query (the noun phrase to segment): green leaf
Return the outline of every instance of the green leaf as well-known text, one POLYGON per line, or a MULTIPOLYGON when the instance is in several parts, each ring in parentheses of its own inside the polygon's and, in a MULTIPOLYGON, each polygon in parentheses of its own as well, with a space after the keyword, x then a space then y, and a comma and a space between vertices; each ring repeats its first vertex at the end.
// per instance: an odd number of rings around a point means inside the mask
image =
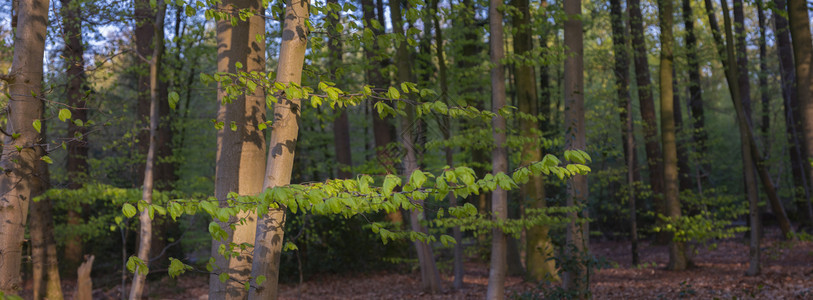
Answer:
POLYGON ((63 108, 62 110, 61 108, 58 114, 58 118, 62 121, 64 122, 69 119, 70 119, 72 115, 70 110, 63 108))
POLYGON ((448 235, 441 235, 440 239, 441 243, 445 246, 453 245, 456 244, 456 240, 452 237, 448 235))
POLYGON ((41 133, 41 120, 37 119, 35 121, 34 119, 32 126, 33 124, 34 129, 39 133, 41 133))
POLYGON ((235 67, 236 69, 240 69, 244 67, 243 66, 241 62, 235 62, 235 67))
POLYGON ((220 273, 218 277, 221 283, 225 283, 230 277, 228 273, 220 273))
POLYGON ((53 164, 53 160, 48 156, 47 155, 43 155, 40 159, 45 162, 49 164, 53 164))
POLYGON ((129 218, 133 217, 136 213, 137 212, 135 207, 132 205, 128 203, 125 203, 122 208, 122 211, 125 216, 129 218))
POLYGON ((262 285, 263 282, 266 281, 266 276, 262 275, 258 276, 255 280, 257 285, 262 285))
POLYGON ((400 93, 397 89, 393 87, 389 87, 387 95, 387 97, 393 100, 396 100, 400 98, 400 93))
POLYGON ((170 109, 175 110, 179 101, 179 96, 177 92, 171 92, 168 97, 170 109))

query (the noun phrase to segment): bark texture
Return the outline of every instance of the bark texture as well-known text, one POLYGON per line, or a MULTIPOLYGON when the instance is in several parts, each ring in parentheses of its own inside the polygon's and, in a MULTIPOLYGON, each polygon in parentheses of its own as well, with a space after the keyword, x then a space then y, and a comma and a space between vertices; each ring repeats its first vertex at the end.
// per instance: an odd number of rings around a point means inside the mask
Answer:
MULTIPOLYGON (((492 133, 495 143, 492 154, 492 170, 493 174, 506 173, 508 166, 506 144, 506 119, 497 112, 506 105, 505 78, 505 67, 502 61, 505 57, 503 25, 503 14, 500 10, 504 3, 499 0, 490 0, 489 4, 490 46, 490 61, 493 66, 491 70, 491 88, 492 112, 497 113, 492 119, 492 133)), ((507 270, 507 236, 500 228, 496 227, 492 231, 492 243, 489 276, 486 298, 492 300, 505 299, 505 281, 507 270)), ((508 216, 508 192, 498 187, 492 193, 492 220, 496 222, 505 221, 508 216)))
POLYGON ((41 135, 32 126, 34 120, 41 118, 43 113, 42 88, 44 47, 48 17, 49 1, 45 0, 19 1, 17 8, 16 34, 14 38, 14 51, 11 70, 8 76, 8 92, 11 100, 8 105, 9 112, 5 131, 11 134, 20 134, 15 140, 10 136, 3 136, 3 145, 9 150, 19 146, 21 151, 3 151, 0 166, 4 172, 0 173, 0 221, 0 259, 2 270, 0 274, 0 292, 15 294, 22 289, 22 278, 20 273, 22 257, 22 247, 30 202, 37 192, 37 187, 42 179, 37 176, 38 163, 45 150, 41 148, 41 135))
MULTIPOLYGON (((679 197, 679 186, 675 118, 674 110, 673 69, 674 58, 673 51, 674 38, 673 33, 673 0, 659 0, 659 13, 661 33, 660 84, 661 124, 661 133, 663 149, 664 183, 664 196, 667 208, 667 217, 674 221, 678 220, 681 216, 679 197)), ((688 265, 688 259, 686 254, 685 243, 671 238, 669 242, 669 261, 667 268, 671 270, 685 270, 688 265)))
MULTIPOLYGON (((549 235, 549 226, 537 225, 528 228, 526 232, 526 262, 527 278, 535 282, 545 279, 556 282, 560 280, 556 269, 555 262, 552 258, 554 254, 554 248, 549 235)), ((516 74, 517 105, 520 112, 535 116, 538 112, 538 100, 534 67, 520 59, 514 66, 516 74)), ((529 0, 513 0, 512 5, 520 12, 511 19, 516 32, 513 39, 514 53, 526 59, 533 59, 532 54, 533 47, 532 40, 532 27, 529 0)), ((531 141, 522 146, 521 166, 542 160, 541 146, 538 141, 542 136, 537 122, 526 119, 520 119, 520 125, 523 136, 531 141)), ((544 209, 546 206, 543 176, 535 176, 522 187, 523 202, 521 204, 527 209, 544 209)))
MULTIPOLYGON (((300 120, 300 99, 289 97, 281 92, 273 109, 274 117, 264 178, 262 188, 266 189, 290 184, 300 120)), ((268 213, 259 217, 256 230, 254 256, 251 273, 251 280, 265 275, 266 281, 249 290, 249 299, 278 299, 278 284, 280 261, 284 235, 285 213, 284 208, 272 209, 268 213)), ((309 7, 307 1, 297 0, 290 0, 286 3, 281 48, 279 54, 276 82, 286 85, 301 83, 302 73, 309 31, 305 23, 309 15, 309 7)))
MULTIPOLYGON (((650 183, 653 193, 653 202, 656 214, 666 215, 666 208, 663 196, 663 159, 658 138, 658 130, 648 61, 644 33, 643 18, 639 0, 629 0, 628 5, 630 20, 630 28, 632 43, 639 102, 643 124, 644 140, 650 183)), ((657 243, 666 243, 668 237, 660 233, 657 237, 657 243)), ((663 224, 658 220, 659 225, 663 224)))
MULTIPOLYGON (((584 96, 583 27, 581 19, 581 0, 564 0, 564 12, 567 18, 564 23, 564 44, 566 51, 564 82, 565 128, 565 150, 581 150, 586 149, 586 137, 584 96)), ((588 229, 586 220, 576 220, 580 217, 587 217, 586 212, 569 214, 570 222, 567 226, 566 247, 568 259, 575 260, 568 270, 565 270, 563 281, 563 288, 573 293, 580 299, 587 298, 589 286, 589 270, 582 261, 582 257, 588 250, 588 229)), ((568 180, 567 207, 573 207, 586 203, 588 195, 588 186, 587 177, 583 175, 577 175, 568 180)))
MULTIPOLYGON (((87 162, 88 146, 86 134, 87 127, 75 125, 75 120, 81 120, 84 124, 87 120, 87 112, 85 100, 85 85, 86 77, 84 71, 84 49, 82 40, 81 11, 80 1, 62 0, 62 22, 65 45, 63 52, 66 62, 68 80, 66 88, 67 103, 71 111, 71 122, 68 122, 68 134, 66 168, 69 189, 80 189, 87 179, 88 164, 87 162)), ((82 240, 80 236, 72 236, 65 241, 64 256, 66 266, 70 269, 77 267, 81 261, 83 253, 82 246, 82 240)), ((68 211, 68 224, 77 225, 82 223, 81 210, 84 208, 80 206, 68 211)))
MULTIPOLYGON (((215 194, 222 207, 228 206, 227 194, 233 192, 242 195, 256 195, 261 191, 265 166, 265 156, 266 152, 265 135, 258 128, 259 124, 264 123, 266 108, 264 92, 260 88, 252 94, 237 97, 232 102, 219 107, 217 120, 226 124, 217 134, 217 145, 215 179, 215 194), (236 132, 229 129, 232 122, 236 125, 236 132)), ((240 244, 245 243, 254 244, 256 225, 256 215, 250 212, 242 211, 228 222, 235 226, 233 231, 226 223, 219 224, 228 234, 227 241, 212 241, 212 254, 216 260, 217 268, 209 280, 209 299, 245 299, 248 294, 241 283, 249 281, 252 263, 252 249, 235 249, 239 254, 228 257, 218 253, 218 247, 223 244, 235 243, 240 244), (228 272, 230 279, 224 283, 217 278, 221 272, 228 272), (245 222, 238 222, 241 218, 245 222)), ((238 20, 236 27, 228 20, 217 21, 218 62, 217 67, 218 72, 237 73, 236 63, 240 63, 246 72, 265 72, 265 47, 264 40, 257 42, 256 35, 265 35, 265 23, 262 16, 254 15, 244 21, 238 20)), ((221 8, 229 10, 250 9, 261 11, 261 1, 253 0, 223 1, 221 8)), ((218 86, 218 100, 223 101, 226 96, 224 87, 218 86)))
POLYGON ((705 120, 700 69, 700 64, 698 56, 697 38, 695 34, 694 25, 696 18, 693 14, 693 9, 691 4, 692 0, 682 0, 682 10, 685 30, 686 34, 685 38, 686 56, 689 78, 688 87, 689 93, 688 104, 692 127, 692 137, 695 144, 695 156, 697 157, 696 172, 697 189, 698 193, 702 193, 704 185, 707 185, 709 175, 711 171, 711 163, 704 158, 708 152, 707 142, 708 138, 705 126, 705 120))
MULTIPOLYGON (((805 150, 801 158, 803 163, 807 161, 813 156, 813 121, 813 80, 812 67, 813 61, 813 38, 811 38, 809 14, 807 10, 806 1, 802 0, 787 0, 788 7, 789 25, 792 38, 793 54, 795 64, 796 76, 796 90, 799 103, 802 126, 802 130, 800 138, 804 140, 805 150)), ((808 182, 809 186, 813 186, 813 169, 808 165, 806 169, 808 182)))
MULTIPOLYGON (((807 169, 811 166, 803 158, 806 154, 806 141, 802 136, 802 122, 800 105, 797 93, 794 60, 788 21, 783 14, 775 13, 773 17, 775 28, 776 43, 778 52, 784 112, 792 176, 793 177, 795 201, 798 211, 803 211, 808 221, 808 225, 813 225, 813 206, 810 201, 810 184, 807 178, 810 174, 807 169)), ((774 4, 777 9, 786 10, 786 4, 784 0, 775 0, 774 4)))
POLYGON ((638 265, 637 232, 635 182, 636 177, 635 175, 637 163, 635 155, 634 129, 633 127, 631 97, 629 91, 629 55, 627 39, 627 31, 625 27, 624 14, 620 0, 610 0, 612 35, 614 59, 614 72, 616 80, 616 91, 618 99, 618 106, 621 110, 619 115, 622 126, 622 137, 625 161, 627 166, 627 181, 629 192, 628 202, 629 200, 631 235, 631 252, 633 265, 638 265))

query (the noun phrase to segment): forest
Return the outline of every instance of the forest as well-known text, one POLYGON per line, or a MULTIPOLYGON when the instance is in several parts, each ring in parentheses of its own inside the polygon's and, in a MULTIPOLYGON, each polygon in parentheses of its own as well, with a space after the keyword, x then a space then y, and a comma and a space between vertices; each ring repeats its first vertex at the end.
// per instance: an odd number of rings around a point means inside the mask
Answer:
POLYGON ((0 9, 0 299, 811 299, 813 294, 813 46, 810 4, 804 0, 608 0, 172 0, 1 0, 0 9))

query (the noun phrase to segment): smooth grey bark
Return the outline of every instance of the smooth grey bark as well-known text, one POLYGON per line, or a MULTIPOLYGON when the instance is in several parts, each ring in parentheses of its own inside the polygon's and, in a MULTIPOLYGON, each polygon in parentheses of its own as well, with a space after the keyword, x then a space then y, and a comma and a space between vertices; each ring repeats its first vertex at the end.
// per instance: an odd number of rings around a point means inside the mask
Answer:
MULTIPOLYGON (((807 10, 807 3, 803 0, 788 0, 787 4, 787 8, 789 19, 789 26, 792 38, 793 52, 796 74, 796 90, 799 102, 799 106, 801 119, 797 121, 802 122, 802 129, 800 138, 804 140, 806 151, 801 157, 804 164, 808 159, 813 158, 813 65, 813 36, 811 38, 809 14, 807 10)), ((813 169, 808 164, 807 169, 807 176, 810 186, 813 186, 813 169)))
MULTIPOLYGON (((215 196, 222 208, 228 205, 227 193, 234 192, 240 195, 255 195, 261 192, 265 167, 266 146, 265 134, 257 128, 266 121, 265 92, 258 88, 254 93, 236 97, 232 102, 219 107, 217 120, 226 124, 235 123, 237 131, 231 131, 229 124, 218 130, 215 178, 215 196)), ((209 279, 209 299, 244 299, 249 295, 242 283, 250 281, 253 253, 251 248, 245 249, 236 248, 238 254, 227 258, 217 253, 220 245, 232 243, 239 244, 245 243, 254 244, 256 228, 256 214, 248 211, 241 211, 227 223, 218 224, 229 234, 225 241, 214 240, 212 244, 212 255, 216 261, 216 269, 209 279), (218 274, 226 272, 230 279, 225 282, 218 280, 218 274), (234 231, 229 227, 234 224, 234 231)), ((253 72, 266 72, 265 45, 264 40, 256 41, 256 35, 265 35, 265 22, 262 16, 254 15, 245 20, 237 20, 236 27, 228 20, 217 21, 217 43, 218 47, 217 66, 218 72, 237 73, 236 63, 241 63, 244 68, 240 71, 253 72)), ((261 0, 237 0, 221 3, 220 10, 252 9, 261 11, 261 0)), ((218 102, 226 98, 225 87, 218 86, 218 102)))
MULTIPOLYGON (((263 183, 263 190, 290 184, 301 113, 300 99, 290 97, 281 92, 278 96, 278 102, 274 104, 273 112, 274 116, 263 183)), ((285 214, 284 207, 272 209, 266 214, 260 215, 257 223, 254 252, 251 274, 252 284, 260 276, 265 276, 266 280, 262 284, 252 285, 249 294, 249 299, 277 299, 279 295, 279 282, 280 260, 284 236, 285 214)), ((309 16, 309 3, 302 0, 288 0, 285 9, 285 18, 276 76, 276 82, 286 85, 293 84, 300 85, 309 31, 305 23, 309 16)))

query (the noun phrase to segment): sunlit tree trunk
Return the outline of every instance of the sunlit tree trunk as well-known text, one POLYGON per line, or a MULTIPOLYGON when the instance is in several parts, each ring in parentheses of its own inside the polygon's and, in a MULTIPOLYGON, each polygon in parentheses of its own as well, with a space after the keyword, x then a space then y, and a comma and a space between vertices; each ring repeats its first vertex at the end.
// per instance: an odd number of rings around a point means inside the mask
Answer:
MULTIPOLYGON (((644 34, 643 18, 639 0, 629 0, 628 4, 630 20, 630 29, 631 35, 640 109, 643 122, 644 142, 649 170, 650 183, 653 193, 653 201, 656 214, 666 215, 666 208, 663 196, 663 168, 662 155, 658 139, 658 130, 648 62, 646 45, 644 34)), ((657 234, 657 243, 664 244, 669 240, 665 234, 657 234)), ((663 225, 659 218, 658 224, 663 225)))
MULTIPOLYGON (((491 70, 491 89, 492 111, 496 114, 492 119, 492 133, 495 145, 492 154, 492 170, 493 174, 507 173, 508 166, 506 144, 506 119, 497 112, 506 105, 505 72, 503 60, 505 56, 504 44, 502 1, 498 0, 489 0, 489 20, 490 30, 489 35, 491 70)), ((492 244, 487 294, 486 299, 494 300, 505 298, 505 282, 507 270, 507 236, 498 226, 492 230, 492 244)), ((498 222, 506 220, 508 216, 508 193, 498 186, 492 193, 492 221, 498 222)))
POLYGON ((632 265, 638 265, 637 214, 636 210, 635 179, 635 171, 637 164, 635 154, 634 131, 632 119, 632 113, 631 98, 629 92, 629 55, 627 39, 627 31, 625 27, 624 14, 620 0, 611 0, 610 2, 614 63, 614 71, 616 82, 616 89, 618 100, 618 107, 622 110, 619 115, 622 126, 622 137, 625 161, 626 161, 628 175, 627 182, 629 194, 628 198, 630 211, 631 247, 632 265))
MULTIPOLYGON (((581 0, 564 0, 564 12, 567 18, 564 23, 564 45, 566 49, 566 58, 564 62, 564 92, 565 118, 565 150, 586 150, 586 137, 584 96, 583 27, 581 19, 581 0)), ((588 236, 588 229, 586 221, 587 213, 569 213, 570 222, 567 226, 566 247, 566 256, 576 261, 564 272, 563 287, 581 299, 587 297, 589 286, 589 270, 581 258, 589 251, 588 236)), ((576 175, 568 181, 568 187, 567 206, 572 208, 586 203, 588 195, 588 184, 586 175, 576 175)))
POLYGON ((48 17, 49 1, 45 0, 19 1, 17 8, 16 33, 14 39, 14 51, 11 69, 8 74, 0 74, 0 79, 7 81, 8 94, 11 100, 8 104, 8 109, 14 113, 8 115, 5 131, 11 134, 20 134, 15 138, 4 136, 3 145, 5 146, 0 164, 4 172, 0 172, 0 239, 0 292, 14 295, 22 289, 22 278, 20 273, 22 257, 22 247, 30 202, 39 190, 35 187, 39 184, 38 171, 38 164, 44 152, 40 133, 32 125, 34 121, 41 118, 43 114, 42 87, 44 47, 48 17), (20 150, 14 151, 17 146, 20 150))
MULTIPOLYGON (((681 218, 679 195, 679 186, 677 153, 673 90, 673 46, 674 42, 673 29, 673 0, 659 0, 659 14, 661 33, 660 84, 661 122, 661 133, 663 149, 664 183, 664 196, 667 208, 667 215, 673 222, 681 218)), ((688 262, 685 246, 685 242, 676 240, 672 238, 669 243, 669 261, 667 268, 671 270, 683 270, 687 268, 688 262)))
MULTIPOLYGON (((217 134, 217 145, 215 179, 215 196, 223 208, 228 205, 227 193, 233 192, 243 195, 256 195, 261 191, 265 166, 266 145, 264 133, 258 129, 259 124, 266 122, 265 92, 259 88, 253 93, 239 96, 230 103, 219 106, 217 120, 225 125, 217 134), (235 123, 236 131, 230 129, 231 122, 235 123)), ((227 258, 217 252, 220 245, 239 244, 245 243, 254 244, 256 226, 256 216, 253 212, 243 211, 228 221, 235 226, 233 232, 227 223, 218 224, 229 234, 225 241, 214 240, 212 244, 212 255, 216 260, 216 268, 209 280, 209 299, 245 299, 248 294, 242 283, 249 281, 252 268, 252 249, 235 249, 239 254, 227 258), (222 283, 218 278, 219 274, 226 272, 230 279, 222 283)), ((244 67, 239 71, 252 72, 265 72, 265 46, 264 39, 256 40, 257 35, 265 36, 265 22, 262 16, 254 15, 244 21, 238 19, 235 27, 229 20, 217 21, 217 43, 218 47, 217 66, 218 72, 237 73, 236 63, 240 63, 244 67)), ((251 9, 262 12, 261 1, 254 0, 223 1, 220 8, 224 10, 251 9)), ((226 95, 224 86, 218 86, 218 101, 222 101, 226 95)))
MULTIPOLYGON (((802 135, 802 121, 800 105, 797 93, 795 68, 788 21, 783 13, 774 13, 773 17, 775 28, 776 43, 778 51, 780 72, 785 120, 792 176, 793 176, 795 201, 799 211, 803 210, 807 219, 807 224, 813 226, 813 207, 810 200, 810 183, 806 178, 811 174, 807 171, 810 166, 803 158, 806 154, 806 141, 802 135)), ((786 5, 785 0, 774 0, 774 6, 781 11, 785 11, 786 5)))
MULTIPOLYGON (((163 26, 166 9, 166 4, 162 2, 158 6, 158 10, 155 23, 155 45, 153 53, 150 59, 150 113, 149 146, 146 158, 142 191, 142 201, 148 205, 152 205, 152 198, 153 192, 156 157, 157 142, 157 134, 159 119, 158 109, 159 85, 159 81, 158 77, 161 71, 161 59, 163 52, 163 26)), ((139 231, 139 241, 137 253, 138 258, 148 265, 149 267, 152 237, 152 217, 150 216, 149 209, 145 208, 139 215, 140 230, 139 231)), ((141 299, 145 293, 146 272, 137 267, 133 278, 129 299, 134 300, 141 299)))
MULTIPOLYGON (((276 209, 270 209, 268 213, 259 217, 256 230, 254 257, 251 274, 252 284, 249 294, 249 299, 278 299, 280 260, 284 236, 285 212, 283 207, 276 209), (262 275, 267 279, 258 285, 255 280, 262 275)), ((264 179, 262 187, 266 189, 290 184, 300 119, 300 99, 289 97, 281 92, 273 109, 274 114, 264 179)), ((277 69, 276 82, 286 85, 301 83, 302 74, 309 30, 305 23, 309 16, 309 3, 301 0, 287 0, 285 10, 285 19, 277 69)))

